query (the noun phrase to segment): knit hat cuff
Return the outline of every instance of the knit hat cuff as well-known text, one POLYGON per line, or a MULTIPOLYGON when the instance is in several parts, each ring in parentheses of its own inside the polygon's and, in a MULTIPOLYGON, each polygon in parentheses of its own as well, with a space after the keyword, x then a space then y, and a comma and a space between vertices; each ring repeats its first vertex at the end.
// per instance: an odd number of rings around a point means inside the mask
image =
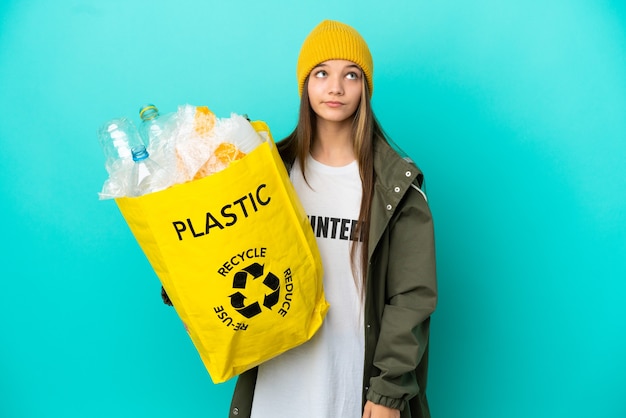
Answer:
POLYGON ((370 97, 373 91, 373 62, 371 54, 365 41, 355 29, 343 23, 329 20, 325 20, 314 29, 305 40, 300 51, 297 67, 298 88, 301 96, 306 78, 314 67, 327 60, 340 59, 351 61, 358 65, 363 70, 369 89, 370 97))

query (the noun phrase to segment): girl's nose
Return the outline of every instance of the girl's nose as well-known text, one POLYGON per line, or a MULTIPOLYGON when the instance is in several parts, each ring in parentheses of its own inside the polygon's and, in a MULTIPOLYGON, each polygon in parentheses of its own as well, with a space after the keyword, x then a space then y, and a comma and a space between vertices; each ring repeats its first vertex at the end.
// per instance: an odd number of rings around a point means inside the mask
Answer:
POLYGON ((344 91, 343 86, 342 79, 339 77, 331 77, 330 82, 329 94, 330 93, 336 95, 342 95, 344 91))

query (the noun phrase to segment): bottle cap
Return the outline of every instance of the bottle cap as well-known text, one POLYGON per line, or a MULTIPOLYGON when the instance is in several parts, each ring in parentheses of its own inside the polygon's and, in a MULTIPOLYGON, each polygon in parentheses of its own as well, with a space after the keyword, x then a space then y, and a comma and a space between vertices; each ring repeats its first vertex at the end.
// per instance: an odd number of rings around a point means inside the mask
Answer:
POLYGON ((145 121, 153 119, 160 115, 158 109, 155 105, 151 104, 146 104, 140 107, 140 118, 145 121))

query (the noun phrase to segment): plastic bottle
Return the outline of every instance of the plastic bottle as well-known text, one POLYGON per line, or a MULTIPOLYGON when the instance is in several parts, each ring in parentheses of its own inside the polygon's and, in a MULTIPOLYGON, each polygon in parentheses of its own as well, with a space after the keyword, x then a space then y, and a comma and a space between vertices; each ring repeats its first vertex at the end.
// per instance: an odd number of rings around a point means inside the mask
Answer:
POLYGON ((139 114, 141 120, 140 131, 143 141, 147 148, 152 148, 159 139, 164 129, 160 122, 159 117, 160 116, 158 108, 152 104, 147 104, 140 107, 139 114))
POLYGON ((131 149, 136 146, 141 145, 141 141, 138 130, 132 120, 125 118, 117 118, 109 121, 104 124, 99 128, 97 133, 99 142, 105 157, 105 166, 110 175, 112 175, 121 169, 123 165, 130 165, 132 162, 132 156, 131 149))
POLYGON ((241 116, 233 113, 230 118, 231 126, 231 136, 235 145, 245 154, 252 152, 256 147, 260 145, 263 141, 259 134, 256 132, 246 116, 241 116))
POLYGON ((158 163, 164 168, 170 168, 175 163, 174 158, 174 147, 177 124, 176 115, 172 113, 161 115, 157 107, 152 104, 147 104, 140 107, 139 113, 141 121, 139 130, 148 151, 152 159, 158 163))
POLYGON ((159 177, 161 173, 161 169, 159 165, 149 157, 149 154, 144 145, 140 145, 132 148, 132 160, 135 162, 132 168, 128 192, 128 196, 134 197, 157 191, 163 188, 159 183, 159 177))

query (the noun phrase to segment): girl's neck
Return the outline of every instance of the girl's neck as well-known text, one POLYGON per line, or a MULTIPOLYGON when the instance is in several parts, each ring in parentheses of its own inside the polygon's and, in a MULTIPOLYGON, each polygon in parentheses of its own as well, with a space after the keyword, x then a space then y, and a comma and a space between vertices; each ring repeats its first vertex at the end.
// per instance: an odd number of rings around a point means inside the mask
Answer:
POLYGON ((351 123, 321 123, 318 121, 316 128, 316 134, 311 147, 311 155, 316 161, 329 166, 344 166, 349 164, 355 160, 351 123))

